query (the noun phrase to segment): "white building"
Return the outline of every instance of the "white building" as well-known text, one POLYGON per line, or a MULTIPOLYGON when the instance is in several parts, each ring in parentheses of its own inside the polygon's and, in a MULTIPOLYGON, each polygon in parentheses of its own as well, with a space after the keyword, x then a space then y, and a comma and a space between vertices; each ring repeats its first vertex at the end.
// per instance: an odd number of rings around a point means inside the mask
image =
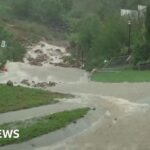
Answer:
POLYGON ((121 9, 121 16, 125 17, 129 17, 131 19, 135 19, 144 18, 146 12, 147 6, 142 5, 138 5, 138 9, 136 10, 125 9, 121 9))
POLYGON ((136 18, 134 19, 138 18, 138 11, 136 10, 125 9, 121 9, 121 16, 125 16, 133 18, 136 18))
POLYGON ((142 5, 138 5, 138 9, 139 17, 141 18, 142 16, 142 19, 145 15, 147 8, 147 6, 142 5))
POLYGON ((147 7, 147 6, 142 5, 138 5, 138 11, 146 11, 147 7))

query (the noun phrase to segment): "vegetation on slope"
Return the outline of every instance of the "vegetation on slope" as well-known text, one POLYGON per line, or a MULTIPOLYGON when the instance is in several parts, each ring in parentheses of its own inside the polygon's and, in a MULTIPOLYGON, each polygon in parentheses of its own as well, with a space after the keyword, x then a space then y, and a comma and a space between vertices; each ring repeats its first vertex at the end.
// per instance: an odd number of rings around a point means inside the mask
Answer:
POLYGON ((8 31, 3 27, 0 27, 0 41, 4 41, 2 40, 6 41, 6 46, 8 46, 4 48, 4 47, 2 48, 1 46, 0 51, 0 62, 4 63, 6 60, 17 61, 21 61, 23 57, 25 52, 25 48, 23 46, 20 42, 16 41, 15 37, 8 31))
MULTIPOLYGON (((0 14, 0 24, 6 28, 7 32, 12 32, 17 42, 18 43, 21 39, 21 44, 30 40, 35 41, 39 40, 42 36, 49 40, 58 39, 64 39, 70 41, 73 50, 73 54, 79 59, 81 59, 84 53, 84 58, 85 68, 89 70, 93 68, 99 67, 103 66, 103 61, 107 59, 108 60, 113 57, 116 57, 124 55, 128 55, 128 19, 120 17, 120 8, 137 10, 137 4, 145 5, 149 5, 149 0, 114 0, 116 1, 108 0, 42 0, 1 0, 0 14)), ((149 42, 148 38, 149 32, 149 6, 148 9, 147 14, 144 19, 147 21, 139 20, 132 20, 132 25, 131 44, 132 52, 131 54, 133 59, 132 62, 135 66, 140 60, 146 60, 150 59, 149 54, 149 42), (144 55, 148 52, 147 56, 144 55)), ((19 53, 19 59, 23 56, 24 51, 15 50, 19 53)), ((16 59, 13 59, 14 55, 10 54, 11 58, 16 61, 16 59)), ((15 48, 18 44, 14 44, 13 47, 15 48)), ((6 59, 11 59, 9 58, 3 58, 6 59)))

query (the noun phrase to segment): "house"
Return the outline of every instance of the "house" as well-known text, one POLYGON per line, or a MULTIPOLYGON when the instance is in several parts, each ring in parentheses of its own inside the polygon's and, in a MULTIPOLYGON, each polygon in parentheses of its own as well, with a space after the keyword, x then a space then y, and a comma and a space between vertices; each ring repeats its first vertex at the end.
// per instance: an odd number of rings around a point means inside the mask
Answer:
POLYGON ((128 17, 128 19, 134 19, 138 20, 140 18, 144 18, 145 16, 146 11, 147 7, 148 6, 142 5, 138 5, 138 6, 137 10, 123 9, 121 9, 121 16, 124 17, 128 17))
POLYGON ((137 19, 138 17, 138 11, 136 10, 125 9, 121 9, 121 16, 123 17, 127 17, 137 19))

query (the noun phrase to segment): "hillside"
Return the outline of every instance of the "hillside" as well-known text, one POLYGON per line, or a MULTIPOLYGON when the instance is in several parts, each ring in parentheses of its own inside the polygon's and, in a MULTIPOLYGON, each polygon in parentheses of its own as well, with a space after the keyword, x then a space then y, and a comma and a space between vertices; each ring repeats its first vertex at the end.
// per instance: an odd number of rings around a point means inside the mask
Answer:
MULTIPOLYGON (((120 55, 127 55, 128 39, 128 30, 127 21, 120 17, 120 8, 133 9, 137 9, 138 4, 144 5, 148 5, 149 1, 147 0, 130 0, 126 1, 122 0, 117 0, 113 1, 109 0, 81 0, 83 1, 75 0, 8 0, 1 0, 0 3, 0 40, 6 40, 8 45, 7 51, 1 50, 0 56, 1 62, 5 62, 6 60, 10 60, 17 61, 22 59, 25 52, 24 46, 33 43, 41 41, 41 40, 48 41, 57 45, 63 45, 70 42, 71 46, 72 54, 77 58, 84 62, 86 69, 90 70, 93 68, 102 66, 105 59, 109 59, 113 57, 117 57, 120 55), (84 50, 84 60, 81 60, 83 52, 84 50), (85 26, 86 23, 89 26, 85 26), (101 55, 103 57, 98 57, 101 55)), ((144 28, 136 22, 133 22, 132 43, 133 49, 137 49, 138 41, 140 41, 143 36, 143 32, 144 28)), ((135 58, 134 64, 143 59, 135 58)))

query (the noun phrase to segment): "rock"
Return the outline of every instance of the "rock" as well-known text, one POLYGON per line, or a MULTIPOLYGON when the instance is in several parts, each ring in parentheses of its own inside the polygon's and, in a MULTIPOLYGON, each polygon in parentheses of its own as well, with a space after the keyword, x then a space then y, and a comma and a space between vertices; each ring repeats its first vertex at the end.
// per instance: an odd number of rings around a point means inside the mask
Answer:
POLYGON ((55 86, 57 84, 55 82, 51 82, 51 80, 49 83, 45 82, 42 82, 36 83, 32 81, 34 87, 41 88, 45 88, 55 86))
POLYGON ((59 49, 54 50, 59 53, 61 53, 61 50, 59 49))
POLYGON ((116 118, 113 120, 117 121, 119 119, 116 118))
POLYGON ((13 86, 13 82, 10 80, 7 82, 7 86, 13 86))
POLYGON ((35 84, 34 87, 43 88, 45 88, 49 86, 49 84, 45 82, 42 82, 35 84))
POLYGON ((96 107, 93 107, 92 110, 95 111, 96 109, 96 107))
POLYGON ((31 62, 35 60, 33 58, 29 56, 27 59, 30 63, 31 62))
POLYGON ((55 51, 56 55, 60 55, 59 56, 63 55, 62 51, 60 49, 56 49, 55 51))
POLYGON ((77 121, 75 120, 72 122, 75 124, 77 124, 77 121))
POLYGON ((30 63, 32 63, 34 65, 42 66, 42 64, 43 62, 48 60, 48 56, 45 54, 40 54, 42 55, 38 55, 35 60, 34 58, 30 63))
POLYGON ((35 84, 35 81, 32 81, 32 84, 35 84))
POLYGON ((42 63, 34 61, 28 63, 31 65, 40 66, 42 66, 42 63))
POLYGON ((55 86, 56 86, 56 83, 55 82, 51 82, 50 80, 49 85, 50 87, 55 86))
POLYGON ((118 120, 119 119, 115 118, 112 123, 115 124, 116 124, 118 120))
POLYGON ((28 60, 30 65, 42 66, 42 65, 41 61, 37 60, 37 58, 35 59, 30 57, 26 59, 28 60))
POLYGON ((21 84, 27 85, 25 86, 30 86, 30 84, 28 80, 23 80, 22 79, 21 84))
POLYGON ((55 64, 55 66, 66 67, 67 68, 68 67, 72 67, 68 64, 60 63, 56 63, 58 64, 55 64))
POLYGON ((42 50, 38 49, 33 52, 41 54, 43 53, 42 50))
POLYGON ((44 43, 41 43, 41 46, 42 48, 46 46, 45 45, 44 43))

